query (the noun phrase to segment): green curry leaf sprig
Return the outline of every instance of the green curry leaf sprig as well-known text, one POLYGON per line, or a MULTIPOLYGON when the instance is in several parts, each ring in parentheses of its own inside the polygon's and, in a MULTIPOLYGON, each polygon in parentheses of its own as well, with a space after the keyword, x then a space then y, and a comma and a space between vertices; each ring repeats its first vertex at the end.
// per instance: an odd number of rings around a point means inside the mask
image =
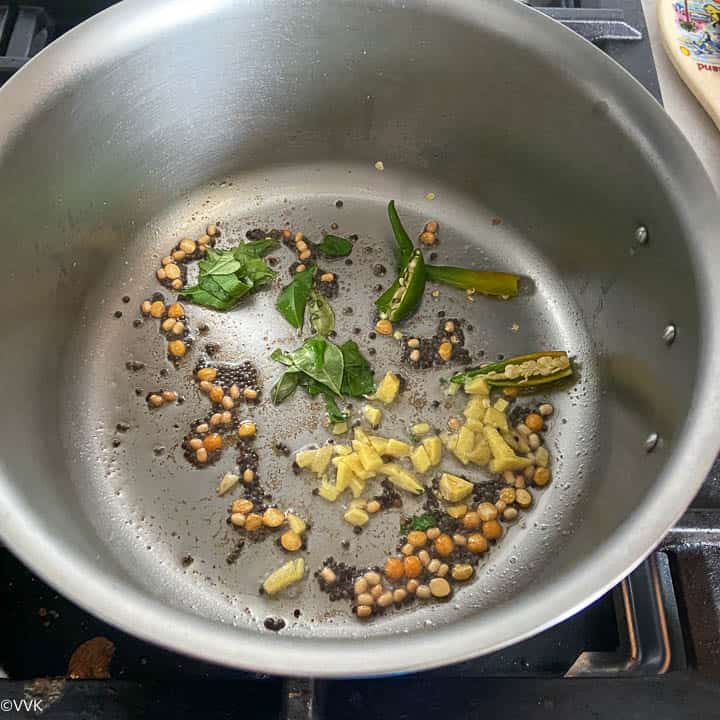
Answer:
POLYGON ((198 263, 198 276, 196 284, 186 288, 181 292, 182 297, 196 304, 222 311, 226 311, 232 308, 244 297, 271 283, 277 274, 266 264, 263 257, 277 246, 277 241, 267 238, 260 240, 241 244, 234 248, 219 250, 209 248, 206 257, 198 263))
POLYGON ((341 422, 347 419, 347 414, 338 407, 337 397, 362 397, 373 393, 375 389, 372 369, 354 341, 347 341, 340 347, 321 336, 317 335, 306 340, 301 347, 291 352, 276 349, 270 357, 287 368, 274 384, 271 393, 271 398, 276 405, 291 397, 298 387, 303 387, 312 398, 322 394, 325 401, 327 413, 332 422, 341 422))

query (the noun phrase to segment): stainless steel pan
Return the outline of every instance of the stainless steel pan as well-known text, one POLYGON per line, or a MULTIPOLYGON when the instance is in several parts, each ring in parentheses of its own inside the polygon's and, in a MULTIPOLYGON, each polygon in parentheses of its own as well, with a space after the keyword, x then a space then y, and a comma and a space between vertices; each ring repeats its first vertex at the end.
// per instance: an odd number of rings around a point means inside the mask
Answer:
MULTIPOLYGON (((680 515, 700 485, 717 449, 720 365, 717 200, 693 151, 653 99, 612 61, 551 21, 512 1, 249 2, 126 1, 70 32, 35 59, 0 92, 0 215, 3 221, 0 458, 0 531, 7 545, 57 589, 98 615, 148 640, 220 663, 286 674, 356 676, 426 668, 498 649, 558 622, 596 598, 638 563, 680 515), (273 601, 256 593, 259 581, 282 557, 271 542, 246 551, 235 565, 224 562, 234 540, 215 483, 231 462, 199 472, 188 467, 177 444, 185 427, 204 410, 189 377, 192 358, 176 373, 152 324, 132 327, 140 301, 154 291, 153 269, 177 239, 222 219, 228 237, 287 221, 312 236, 333 223, 360 236, 352 267, 336 266, 341 278, 340 337, 359 325, 367 348, 375 257, 389 259, 392 243, 382 207, 394 197, 413 233, 431 216, 442 223, 441 257, 451 262, 515 270, 528 277, 523 295, 513 302, 467 301, 450 291, 426 302, 411 326, 417 332, 433 328, 438 308, 469 318, 471 351, 511 354, 549 347, 566 348, 578 357, 582 378, 571 392, 552 396, 560 419, 551 434, 557 477, 528 516, 492 552, 475 582, 445 604, 392 613, 365 625, 350 618, 347 607, 328 603, 311 578, 291 595, 273 601), (185 404, 151 415, 134 391, 170 383, 188 397, 185 404), (266 615, 286 617, 287 627, 278 635, 262 627, 266 615), (672 346, 662 340, 669 323, 678 330, 672 346), (125 370, 128 359, 146 363, 137 374, 125 370), (114 448, 118 422, 131 425, 114 448), (661 440, 647 453, 646 439, 655 432, 661 440), (638 242, 637 227, 647 227, 649 242, 638 242)), ((324 505, 269 447, 278 436, 294 449, 319 436, 322 410, 299 396, 281 410, 264 403, 257 409, 263 477, 276 498, 313 518, 307 562, 312 571, 330 554, 359 564, 378 561, 396 542, 398 514, 384 516, 342 553, 339 543, 346 535, 338 508, 324 505)), ((255 359, 267 391, 278 370, 267 358, 270 347, 297 343, 274 310, 271 290, 222 319, 193 308, 193 322, 207 320, 224 359, 255 359)), ((391 431, 428 412, 416 404, 439 396, 438 374, 412 375, 404 404, 384 430, 391 431)), ((398 366, 397 344, 375 342, 377 372, 398 366)))

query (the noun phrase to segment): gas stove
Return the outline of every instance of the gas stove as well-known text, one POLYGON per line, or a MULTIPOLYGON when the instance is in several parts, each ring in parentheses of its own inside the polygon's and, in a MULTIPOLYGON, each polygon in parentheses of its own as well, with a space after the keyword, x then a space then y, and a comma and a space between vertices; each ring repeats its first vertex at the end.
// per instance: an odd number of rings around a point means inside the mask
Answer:
MULTIPOLYGON (((81 715, 101 719, 147 715, 176 718, 196 713, 203 718, 223 718, 238 715, 293 719, 431 717, 455 718, 508 716, 529 718, 594 717, 710 718, 718 714, 720 666, 720 465, 718 461, 691 507, 653 555, 616 588, 577 615, 531 639, 491 655, 429 672, 376 680, 310 681, 239 672, 196 661, 142 642, 92 617, 50 589, 0 545, 0 716, 57 718, 81 715)), ((662 97, 640 0, 525 0, 598 45, 634 75, 660 102, 662 97)), ((0 5, 0 85, 49 42, 94 13, 113 4, 107 0, 49 0, 42 6, 0 5)))

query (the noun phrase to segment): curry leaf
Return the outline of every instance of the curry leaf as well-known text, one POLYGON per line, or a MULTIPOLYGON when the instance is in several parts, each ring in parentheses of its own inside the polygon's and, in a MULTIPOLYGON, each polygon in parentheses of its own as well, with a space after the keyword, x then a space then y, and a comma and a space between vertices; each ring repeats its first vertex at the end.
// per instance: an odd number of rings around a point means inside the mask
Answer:
POLYGON ((276 308, 285 319, 295 328, 301 329, 303 325, 305 310, 312 286, 314 267, 308 266, 304 271, 295 274, 292 281, 280 293, 276 302, 276 308))
POLYGON ((261 258, 272 250, 276 249, 280 245, 277 241, 271 238, 265 238, 240 244, 234 251, 236 259, 240 259, 241 256, 261 258))
POLYGON ((182 291, 181 296, 197 304, 223 311, 229 309, 252 290, 252 285, 243 282, 234 275, 206 275, 199 277, 197 285, 186 288, 182 291))
POLYGON ((359 396, 369 394, 374 391, 373 372, 355 342, 349 340, 341 348, 320 336, 315 336, 305 341, 301 347, 289 353, 277 348, 271 355, 272 359, 288 367, 275 384, 271 394, 274 402, 279 403, 291 395, 298 386, 303 387, 311 397, 323 396, 328 416, 333 423, 346 421, 349 415, 338 407, 336 396, 343 395, 359 396))
POLYGON ((196 285, 185 288, 180 295, 194 303, 223 311, 230 309, 243 297, 271 281, 276 275, 261 258, 237 253, 237 247, 233 250, 216 250, 209 247, 206 257, 198 263, 199 274, 196 285))
POLYGON ((269 283, 275 278, 277 273, 270 268, 268 266, 262 258, 251 257, 243 259, 240 267, 237 272, 238 276, 250 284, 255 288, 259 288, 269 283))
POLYGON ((349 239, 330 234, 324 237, 323 241, 316 246, 318 251, 326 257, 345 257, 351 254, 353 246, 349 239))
POLYGON ((280 404, 294 393, 299 383, 301 373, 293 369, 284 372, 276 382, 271 391, 271 398, 274 404, 280 404))
POLYGON ((270 355, 271 359, 281 363, 287 366, 293 366, 293 361, 290 353, 286 352, 279 348, 278 348, 270 355))
POLYGON ((334 396, 326 392, 324 396, 327 414, 331 422, 335 423, 347 421, 348 417, 347 413, 343 412, 338 406, 334 396))
POLYGON ((323 393, 326 389, 321 383, 305 374, 301 373, 300 385, 305 388, 309 395, 313 398, 323 393))
POLYGON ((198 264, 200 276, 227 275, 235 274, 241 267, 241 263, 237 261, 231 251, 216 251, 212 249, 208 249, 207 257, 198 264))
POLYGON ((326 411, 331 422, 342 422, 348 419, 348 414, 339 409, 333 393, 329 391, 327 387, 316 380, 300 372, 300 378, 299 383, 308 393, 313 398, 322 395, 325 401, 326 411))
POLYGON ((290 354, 293 360, 293 366, 323 385, 335 394, 340 395, 342 385, 344 366, 343 352, 337 346, 318 336, 306 340, 302 347, 290 354))
POLYGON ((360 397, 371 394, 375 391, 375 387, 372 368, 354 341, 348 340, 341 347, 344 363, 344 373, 342 383, 342 394, 354 397, 360 397))
POLYGON ((314 332, 319 335, 326 337, 335 329, 335 316, 331 306, 322 294, 313 289, 310 294, 308 304, 309 321, 314 332))

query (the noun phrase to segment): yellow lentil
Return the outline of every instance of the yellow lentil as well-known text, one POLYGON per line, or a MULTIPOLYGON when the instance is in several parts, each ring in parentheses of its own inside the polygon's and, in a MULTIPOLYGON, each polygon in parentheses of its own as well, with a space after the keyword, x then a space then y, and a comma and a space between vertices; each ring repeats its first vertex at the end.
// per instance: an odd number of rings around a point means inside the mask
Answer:
POLYGON ((511 487, 504 487, 499 494, 499 499, 507 504, 511 504, 515 501, 516 493, 515 488, 511 487))
POLYGON ((234 501, 231 508, 233 513, 237 512, 242 513, 247 515, 252 511, 254 507, 254 503, 250 500, 246 498, 241 498, 234 501))
POLYGON ((302 537, 290 529, 282 534, 280 539, 282 547, 289 552, 296 552, 302 547, 302 537))
POLYGON ((194 253, 196 249, 196 242, 189 238, 183 238, 179 243, 179 249, 185 253, 190 254, 194 253))
POLYGON ((253 532, 259 529, 263 524, 263 517, 256 513, 252 513, 246 517, 245 528, 248 531, 253 532))
POLYGON ((483 502, 478 505, 476 509, 479 519, 484 522, 496 519, 498 514, 497 510, 494 505, 488 502, 483 502))
POLYGON ((219 450, 222 446, 222 438, 219 434, 213 433, 206 436, 203 440, 203 447, 209 452, 219 450))
POLYGON ((451 343, 447 341, 443 341, 438 348, 438 354, 443 361, 448 361, 452 357, 453 351, 453 347, 451 343))
POLYGON ((536 413, 530 413, 525 419, 525 424, 531 432, 538 432, 542 430, 543 426, 543 420, 542 416, 536 413))
POLYGON ((467 540, 467 549, 474 554, 482 554, 488 550, 488 543, 485 537, 479 533, 472 533, 467 540))
POLYGON ((502 526, 500 524, 497 520, 491 520, 483 523, 482 528, 482 533, 484 537, 490 540, 494 540, 498 539, 502 536, 503 532, 502 526))
POLYGON ((434 542, 434 549, 437 554, 443 557, 449 556, 454 551, 454 544, 452 538, 446 534, 441 534, 434 542))
POLYGON ((441 577, 437 577, 432 579, 429 584, 430 591, 433 596, 437 598, 444 598, 450 595, 451 588, 447 580, 441 577))
POLYGON ((404 558, 403 563, 404 575, 408 578, 416 578, 422 573, 423 565, 419 558, 413 555, 404 558))
POLYGON ((465 581, 471 578, 474 572, 472 565, 466 564, 458 564, 453 566, 451 575, 454 580, 461 581, 465 581))
POLYGON ((283 512, 276 508, 271 508, 266 509, 263 515, 263 524, 271 528, 279 527, 285 520, 285 516, 283 512))
POLYGON ((400 579, 403 575, 403 561, 398 558, 388 558, 385 563, 384 568, 384 573, 388 579, 395 581, 400 579))
POLYGON ((535 485, 539 487, 545 487, 549 482, 551 477, 551 473, 549 468, 538 467, 535 471, 532 478, 535 485))
POLYGON ((183 357, 187 351, 187 347, 182 340, 173 340, 168 343, 168 351, 171 356, 178 358, 183 357))
POLYGON ((257 428, 254 422, 243 422, 238 429, 238 436, 241 438, 247 438, 255 436, 257 431, 257 428))
POLYGON ((165 306, 163 302, 159 301, 155 301, 151 303, 150 310, 150 315, 155 318, 161 318, 165 311, 165 306))
MULTIPOLYGON (((196 374, 199 381, 204 382, 211 382, 215 380, 217 376, 217 371, 215 368, 205 367, 199 369, 196 374)), ((208 385, 208 391, 210 388, 208 385)))

